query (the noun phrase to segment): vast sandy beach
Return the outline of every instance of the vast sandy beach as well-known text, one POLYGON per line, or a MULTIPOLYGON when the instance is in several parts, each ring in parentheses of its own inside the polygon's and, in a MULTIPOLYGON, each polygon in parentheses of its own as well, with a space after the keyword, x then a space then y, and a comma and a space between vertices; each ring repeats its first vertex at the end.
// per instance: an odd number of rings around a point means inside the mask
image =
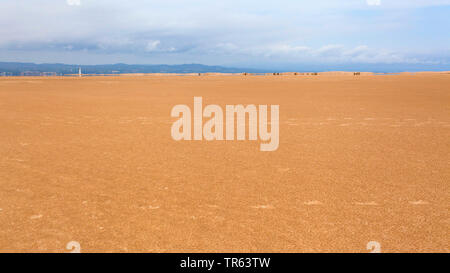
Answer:
POLYGON ((82 252, 370 252, 365 248, 369 241, 380 242, 382 252, 450 252, 450 74, 426 74, 410 75, 328 75, 310 76, 134 76, 66 78, 0 77, 0 252, 69 252, 65 246, 71 241, 80 242, 82 252), (261 152, 256 141, 174 141, 170 136, 172 106, 179 104, 192 105, 194 96, 202 96, 204 104, 280 104, 280 146, 276 152, 261 152))

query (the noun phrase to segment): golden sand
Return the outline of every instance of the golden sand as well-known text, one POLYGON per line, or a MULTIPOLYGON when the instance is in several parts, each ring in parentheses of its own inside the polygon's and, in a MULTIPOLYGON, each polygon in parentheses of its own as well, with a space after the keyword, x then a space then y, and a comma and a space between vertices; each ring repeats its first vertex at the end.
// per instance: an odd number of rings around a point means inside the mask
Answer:
POLYGON ((79 242, 82 252, 142 252, 367 252, 367 242, 378 241, 383 252, 450 252, 450 74, 423 74, 415 75, 349 76, 334 74, 314 76, 148 76, 87 77, 79 78, 0 78, 0 252, 68 252, 65 245, 72 241, 79 242), (205 104, 249 104, 280 105, 280 146, 276 152, 261 152, 255 141, 174 141, 170 135, 172 107, 177 104, 192 105, 193 96, 202 96, 205 104))

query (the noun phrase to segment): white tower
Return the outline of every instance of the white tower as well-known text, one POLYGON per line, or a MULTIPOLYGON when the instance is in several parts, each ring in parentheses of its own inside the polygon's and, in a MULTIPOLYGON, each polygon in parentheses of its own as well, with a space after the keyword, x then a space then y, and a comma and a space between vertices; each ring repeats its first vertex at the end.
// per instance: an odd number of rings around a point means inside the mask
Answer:
POLYGON ((82 74, 81 67, 79 67, 78 76, 81 77, 82 77, 82 74))

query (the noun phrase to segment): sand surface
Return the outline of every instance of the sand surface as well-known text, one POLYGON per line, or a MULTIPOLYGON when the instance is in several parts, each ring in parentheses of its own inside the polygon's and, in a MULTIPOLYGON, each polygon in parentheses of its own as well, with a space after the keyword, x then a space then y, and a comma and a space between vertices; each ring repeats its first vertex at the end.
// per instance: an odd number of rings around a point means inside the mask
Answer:
POLYGON ((421 74, 417 75, 350 76, 329 75, 311 76, 135 76, 68 78, 0 78, 0 252, 69 252, 65 247, 69 241, 80 242, 82 252, 367 252, 366 246, 369 241, 379 241, 383 252, 450 252, 450 74, 421 74), (177 104, 193 105, 193 96, 202 96, 205 104, 280 104, 280 146, 276 152, 259 152, 259 141, 174 142, 170 135, 172 107, 177 104))

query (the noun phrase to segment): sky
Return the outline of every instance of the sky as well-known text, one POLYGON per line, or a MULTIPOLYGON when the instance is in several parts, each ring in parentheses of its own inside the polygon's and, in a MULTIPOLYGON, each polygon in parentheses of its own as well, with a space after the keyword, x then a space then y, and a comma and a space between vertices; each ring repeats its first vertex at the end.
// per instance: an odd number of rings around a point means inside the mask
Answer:
POLYGON ((106 64, 117 63, 140 64, 176 64, 193 63, 254 68, 299 69, 311 67, 321 69, 366 67, 376 69, 393 67, 417 70, 450 70, 450 0, 316 0, 312 1, 294 0, 189 0, 135 0, 131 1, 115 0, 0 0, 0 61, 82 64, 106 64))

